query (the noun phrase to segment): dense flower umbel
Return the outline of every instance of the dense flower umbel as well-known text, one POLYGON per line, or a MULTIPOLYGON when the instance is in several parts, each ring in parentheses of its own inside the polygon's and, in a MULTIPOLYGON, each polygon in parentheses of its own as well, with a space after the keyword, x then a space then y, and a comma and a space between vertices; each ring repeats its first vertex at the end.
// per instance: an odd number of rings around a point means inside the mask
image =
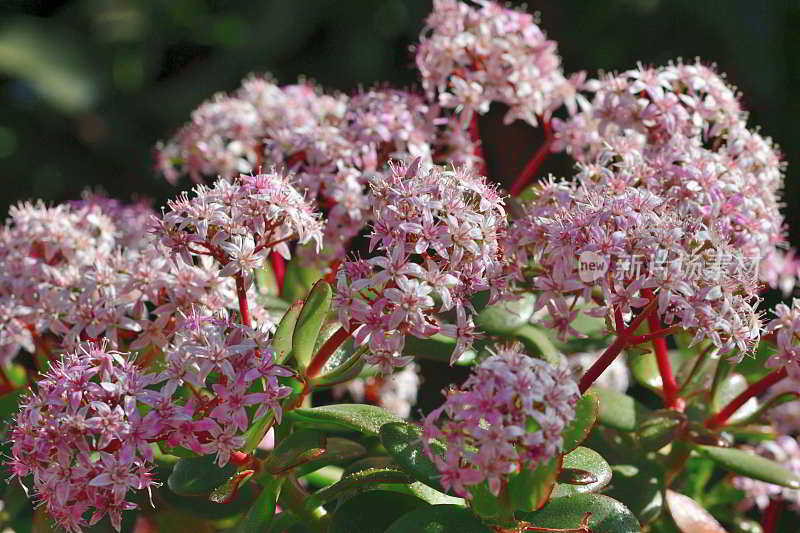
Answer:
POLYGON ((291 256, 288 241, 297 239, 301 244, 311 241, 321 244, 322 226, 319 216, 301 194, 294 189, 288 179, 280 174, 270 173, 253 176, 243 175, 232 181, 220 179, 210 187, 200 185, 195 187, 192 199, 186 194, 168 202, 169 211, 159 219, 154 219, 154 232, 169 249, 187 265, 194 266, 196 256, 211 256, 222 265, 221 276, 241 275, 250 281, 253 269, 260 267, 269 251, 275 251, 288 260, 291 256))
POLYGON ((709 337, 724 353, 736 347, 742 352, 749 351, 759 339, 760 321, 755 307, 757 303, 755 267, 749 259, 697 219, 676 213, 671 203, 645 190, 630 188, 610 197, 607 190, 550 181, 536 187, 534 200, 527 208, 527 215, 516 222, 512 241, 523 276, 532 276, 533 286, 542 292, 536 306, 548 308, 552 327, 563 337, 579 335, 570 325, 580 311, 615 319, 615 311, 624 316, 648 303, 644 290, 652 290, 658 301, 657 312, 664 326, 680 326, 693 332, 696 340, 709 337), (597 259, 604 267, 598 272, 584 270, 588 261, 597 259), (579 302, 601 304, 581 310, 579 302), (594 288, 600 289, 602 296, 591 295, 594 288), (536 265, 525 273, 525 265, 536 265))
POLYGON ((266 331, 235 324, 224 313, 212 316, 197 314, 188 315, 180 322, 172 343, 166 347, 165 369, 160 376, 165 380, 161 389, 141 399, 142 403, 149 405, 160 437, 170 446, 181 446, 199 454, 217 454, 217 461, 221 466, 228 463, 231 452, 244 445, 243 433, 249 428, 252 421, 271 412, 279 424, 283 411, 278 401, 290 393, 291 389, 278 383, 277 377, 294 375, 290 369, 275 364, 266 331), (191 391, 191 397, 186 403, 177 400, 176 391, 184 385, 191 391), (258 409, 250 416, 246 408, 257 405, 258 409))
POLYGON ((434 0, 434 9, 428 18, 416 51, 416 62, 421 74, 423 86, 432 100, 437 100, 442 106, 466 110, 468 117, 472 112, 485 113, 493 101, 504 103, 510 107, 505 119, 507 123, 520 118, 535 126, 540 118, 549 119, 550 115, 566 101, 574 110, 575 86, 564 77, 554 41, 547 40, 531 14, 506 8, 497 3, 486 0, 477 0, 475 8, 459 0, 434 0))
POLYGON ((129 490, 150 489, 155 483, 150 472, 152 457, 150 441, 160 433, 157 421, 151 416, 142 417, 138 408, 138 400, 152 392, 147 389, 156 379, 155 374, 144 374, 130 359, 97 345, 85 345, 74 353, 67 354, 40 379, 36 391, 24 400, 11 432, 12 450, 11 466, 13 475, 26 482, 28 476, 32 476, 34 495, 58 524, 70 531, 80 531, 82 527, 93 524, 108 514, 114 527, 120 529, 122 511, 137 508, 135 504, 124 499, 129 490))
MULTIPOLYGON (((420 157, 429 164, 433 161, 471 163, 476 159, 473 143, 462 124, 446 116, 439 117, 437 107, 428 105, 420 96, 404 91, 389 89, 375 89, 361 92, 351 97, 325 94, 309 83, 280 87, 264 78, 252 77, 245 80, 239 90, 230 95, 218 95, 198 108, 192 115, 192 121, 186 125, 167 143, 158 147, 159 168, 172 183, 184 172, 197 182, 220 176, 230 179, 242 172, 260 172, 262 166, 284 168, 294 173, 297 188, 319 202, 327 211, 328 222, 324 240, 327 259, 342 257, 347 242, 368 224, 370 212, 367 181, 369 175, 386 172, 389 158, 406 159, 420 157)), ((305 252, 306 259, 318 261, 319 255, 305 252)))
POLYGON ((785 367, 788 374, 794 380, 800 380, 800 299, 794 298, 790 307, 783 303, 778 304, 773 311, 777 317, 767 324, 766 331, 775 333, 777 344, 777 352, 766 361, 767 368, 776 368, 785 367))
POLYGON ((581 163, 578 178, 596 183, 619 193, 629 186, 646 189, 674 203, 680 213, 697 217, 745 255, 762 260, 760 278, 786 289, 797 274, 797 264, 775 247, 786 242, 778 195, 783 181, 783 163, 771 140, 747 129, 747 116, 740 108, 735 91, 711 69, 700 64, 680 64, 657 68, 640 68, 608 76, 589 85, 595 90, 592 105, 565 122, 554 120, 556 135, 555 149, 563 148, 581 163))
POLYGON ((507 286, 506 264, 501 245, 505 238, 507 224, 502 199, 497 190, 468 169, 421 168, 418 161, 409 166, 395 165, 390 176, 373 180, 374 216, 373 232, 370 237, 370 250, 377 252, 373 259, 347 261, 338 272, 335 300, 341 324, 352 327, 357 345, 368 343, 372 353, 367 359, 387 371, 407 363, 409 358, 400 356, 407 334, 422 338, 441 333, 458 340, 452 358, 457 359, 471 343, 475 335, 468 298, 479 291, 490 290, 494 301, 507 286), (456 313, 456 325, 442 325, 435 313, 454 309, 456 313))
POLYGON ((567 366, 556 367, 522 353, 519 345, 495 347, 495 353, 476 367, 471 375, 460 388, 446 392, 446 402, 426 416, 424 421, 423 444, 426 455, 433 460, 441 474, 440 481, 444 488, 453 490, 462 497, 469 497, 468 487, 486 481, 493 494, 498 495, 506 476, 523 469, 532 469, 557 455, 563 447, 562 432, 575 415, 575 405, 579 397, 578 388, 567 366), (447 454, 442 458, 431 448, 431 438, 447 444, 447 454))
MULTIPOLYGON (((745 509, 755 505, 762 511, 768 507, 771 500, 782 500, 790 504, 791 510, 800 511, 800 490, 792 489, 737 475, 733 480, 734 486, 745 492, 745 498, 740 505, 745 509)), ((778 437, 775 441, 761 442, 755 449, 756 453, 777 462, 796 475, 800 475, 800 446, 795 438, 783 435, 778 437)))

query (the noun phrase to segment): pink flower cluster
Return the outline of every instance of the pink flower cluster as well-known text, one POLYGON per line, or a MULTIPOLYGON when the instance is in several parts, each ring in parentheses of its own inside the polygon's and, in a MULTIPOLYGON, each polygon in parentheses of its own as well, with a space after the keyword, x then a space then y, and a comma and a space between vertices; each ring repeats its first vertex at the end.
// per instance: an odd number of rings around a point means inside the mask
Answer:
POLYGON ((549 326, 557 330, 563 338, 581 335, 570 325, 580 313, 614 319, 629 316, 633 308, 643 308, 648 302, 645 291, 652 291, 657 299, 657 312, 664 326, 679 326, 695 333, 695 341, 708 337, 725 353, 736 347, 742 352, 748 351, 758 342, 760 329, 755 268, 742 253, 697 219, 676 212, 672 203, 643 189, 627 188, 610 197, 605 187, 593 187, 548 181, 535 187, 533 201, 512 229, 511 245, 516 251, 516 265, 535 264, 531 271, 520 271, 519 276, 527 276, 541 293, 537 301, 537 308, 546 306, 549 312, 549 326), (602 260, 605 269, 596 273, 581 270, 588 254, 602 260))
POLYGON ((776 353, 767 360, 766 364, 767 368, 778 368, 785 367, 792 380, 800 380, 800 299, 794 298, 791 307, 783 303, 778 304, 774 309, 775 318, 766 325, 766 331, 775 334, 777 349, 776 353))
POLYGON ((459 0, 433 0, 433 11, 429 16, 416 49, 416 62, 422 78, 422 84, 431 100, 437 100, 444 107, 465 110, 468 119, 474 111, 481 114, 488 112, 491 102, 500 102, 510 107, 505 119, 508 124, 518 118, 536 126, 540 119, 548 120, 553 111, 566 102, 571 111, 575 110, 576 89, 580 88, 584 77, 578 74, 572 81, 565 79, 556 50, 556 42, 547 39, 531 14, 507 8, 497 3, 486 0, 476 0, 477 8, 459 0))
POLYGON ((684 214, 696 217, 747 256, 761 261, 761 279, 787 289, 798 273, 798 265, 777 247, 785 245, 785 230, 779 202, 779 191, 782 186, 784 165, 772 141, 747 128, 747 116, 740 107, 735 90, 710 68, 699 63, 689 64, 678 63, 658 68, 638 68, 590 82, 594 100, 584 110, 565 121, 553 120, 556 140, 553 149, 564 149, 580 162, 579 180, 590 181, 618 193, 630 187, 646 189, 668 200, 675 200, 675 209, 684 214))
POLYGON ((522 353, 519 345, 495 346, 495 353, 479 364, 461 387, 447 392, 445 403, 427 415, 424 421, 423 442, 426 455, 434 461, 441 474, 440 482, 445 489, 452 489, 461 496, 469 498, 469 487, 486 481, 491 492, 497 496, 507 476, 523 469, 530 470, 556 456, 563 447, 562 432, 575 415, 575 406, 579 396, 578 388, 567 366, 556 367, 522 353), (445 457, 436 454, 430 443, 434 439, 447 444, 445 457))
POLYGON ((411 166, 394 165, 390 176, 373 180, 374 221, 369 250, 378 252, 370 259, 349 261, 343 264, 337 275, 335 302, 341 324, 353 331, 357 345, 370 344, 369 362, 379 365, 384 372, 407 363, 411 358, 401 356, 407 334, 422 338, 440 333, 458 340, 452 357, 455 361, 469 346, 476 335, 471 315, 469 297, 480 291, 490 291, 494 302, 507 287, 508 275, 501 243, 505 240, 507 224, 502 198, 496 189, 467 168, 447 170, 438 166, 424 170, 417 159, 411 166), (442 324, 436 313, 455 309, 456 324, 442 324))
POLYGON ((13 475, 23 482, 32 475, 34 494, 54 520, 66 530, 80 532, 82 527, 94 524, 108 514, 115 529, 120 530, 122 511, 136 508, 136 504, 125 500, 128 490, 149 490, 155 483, 150 472, 153 456, 149 442, 160 433, 152 415, 140 415, 138 403, 141 398, 151 393, 147 388, 156 381, 155 375, 142 373, 135 363, 118 352, 109 351, 98 345, 88 345, 68 354, 40 379, 36 392, 24 399, 11 431, 12 449, 11 467, 13 475), (86 514, 93 511, 88 521, 86 514))
MULTIPOLYGON (((745 492, 745 497, 739 505, 746 510, 754 505, 763 511, 768 507, 771 500, 781 500, 787 502, 793 511, 800 511, 800 490, 788 488, 741 476, 733 477, 733 486, 745 492)), ((768 441, 758 444, 754 451, 764 457, 777 462, 796 475, 800 475, 800 444, 793 437, 782 435, 774 441, 768 441)))
POLYGON ((296 240, 301 244, 315 240, 318 250, 322 240, 322 223, 310 203, 294 188, 286 177, 275 173, 252 176, 243 175, 232 181, 219 179, 210 187, 200 185, 194 188, 192 199, 185 192, 177 199, 168 201, 169 211, 155 221, 154 232, 163 244, 190 266, 195 265, 195 256, 211 256, 221 264, 220 276, 243 276, 247 281, 244 286, 250 286, 253 270, 263 265, 268 253, 273 250, 287 259, 291 258, 288 242, 296 240))
MULTIPOLYGON (((195 110, 190 121, 167 143, 158 147, 159 168, 169 181, 175 182, 182 173, 188 173, 195 182, 217 177, 232 178, 243 172, 260 172, 262 166, 288 170, 295 174, 296 186, 326 209, 325 254, 331 259, 343 257, 345 244, 368 224, 370 209, 367 184, 369 175, 385 172, 389 158, 410 160, 419 156, 429 163, 436 159, 468 164, 475 160, 473 144, 464 128, 451 118, 438 116, 437 106, 429 106, 421 97, 405 91, 386 89, 374 89, 351 96, 325 94, 309 83, 280 87, 265 78, 251 77, 244 81, 241 88, 231 95, 218 95, 195 110)), ((304 254, 309 259, 319 259, 316 254, 304 254)))

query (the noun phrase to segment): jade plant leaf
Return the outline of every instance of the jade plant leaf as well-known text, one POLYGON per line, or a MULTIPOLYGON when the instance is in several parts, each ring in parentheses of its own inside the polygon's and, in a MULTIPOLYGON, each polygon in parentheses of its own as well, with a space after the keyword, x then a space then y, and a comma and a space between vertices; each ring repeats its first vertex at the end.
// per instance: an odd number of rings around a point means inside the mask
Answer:
MULTIPOLYGON (((731 373, 718 386, 711 400, 711 412, 714 414, 718 413, 735 398, 748 388, 748 383, 745 377, 738 373, 731 373)), ((740 422, 748 418, 758 410, 758 400, 755 398, 751 398, 738 409, 729 417, 727 423, 735 423, 740 422)))
POLYGON ((561 456, 557 456, 531 470, 525 469, 518 473, 510 476, 508 483, 508 494, 511 505, 515 510, 526 511, 533 511, 539 509, 545 504, 552 493, 561 463, 561 456))
POLYGON ((484 308, 475 318, 475 324, 487 333, 502 335, 513 331, 527 323, 533 313, 535 301, 535 296, 530 293, 525 293, 515 300, 501 302, 484 308))
POLYGON ((800 489, 800 478, 796 475, 778 463, 751 452, 734 448, 726 448, 700 445, 694 447, 698 452, 714 461, 721 466, 731 471, 751 478, 794 489, 800 489))
POLYGON ((398 483, 407 484, 414 481, 408 474, 397 467, 367 468, 344 476, 337 482, 316 492, 311 498, 315 505, 320 505, 332 500, 356 493, 367 491, 383 484, 391 484, 398 483))
POLYGON ((570 484, 562 482, 562 478, 559 474, 559 482, 554 489, 551 498, 566 497, 581 493, 597 492, 608 485, 612 478, 612 470, 607 461, 597 452, 585 447, 579 447, 570 453, 564 456, 561 474, 573 470, 590 473, 594 481, 578 484, 570 484))
POLYGON ((213 455, 191 458, 184 458, 177 461, 167 480, 167 484, 170 490, 176 494, 184 496, 189 496, 209 493, 227 481, 236 471, 236 466, 230 463, 221 468, 216 463, 213 455))
POLYGON ((297 322, 298 317, 303 307, 304 302, 301 300, 296 300, 288 309, 278 324, 272 340, 272 345, 275 355, 275 359, 277 363, 282 363, 291 353, 293 333, 297 322))
POLYGON ((402 422, 401 418, 380 407, 362 404, 337 404, 311 408, 299 408, 286 413, 286 418, 298 425, 331 432, 358 432, 368 436, 378 436, 381 426, 391 422, 402 422))
POLYGON ((566 428, 563 433, 563 453, 568 453, 576 448, 587 438, 597 419, 599 411, 599 400, 597 396, 590 392, 588 392, 578 400, 575 409, 575 417, 566 428))
POLYGON ((325 453, 327 441, 326 437, 322 432, 309 429, 300 429, 282 439, 264 464, 266 470, 273 473, 280 473, 299 465, 309 462, 325 453))
POLYGON ((356 496, 342 503, 333 516, 328 533, 383 533, 392 523, 405 514, 428 504, 422 500, 413 496, 390 491, 372 490, 356 496))
POLYGON ((667 507, 675 524, 682 533, 728 533, 711 514, 695 501, 689 497, 671 490, 666 490, 666 499, 667 507))
POLYGON ((308 365, 313 355, 313 351, 323 324, 329 312, 332 296, 332 290, 329 284, 320 279, 312 288, 298 316, 292 337, 292 355, 300 366, 304 368, 308 365))
POLYGON ((304 299, 317 281, 322 277, 320 270, 313 268, 300 266, 300 258, 297 256, 287 263, 284 277, 283 296, 286 300, 291 301, 298 299, 304 299))
POLYGON ((650 411, 629 395, 611 389, 600 387, 593 387, 589 390, 599 398, 599 409, 597 419, 598 423, 619 430, 629 432, 635 431, 639 424, 650 411))
POLYGON ((586 513, 591 513, 589 523, 592 533, 640 533, 640 526, 638 521, 628 508, 618 501, 605 495, 593 494, 579 494, 574 496, 554 499, 539 511, 531 513, 520 513, 522 518, 531 523, 533 527, 567 529, 576 528, 581 525, 581 521, 586 513))
MULTIPOLYGON (((439 473, 434 463, 424 453, 421 441, 422 430, 417 426, 403 422, 389 423, 381 427, 380 433, 381 443, 397 464, 416 479, 440 491, 444 491, 439 482, 439 473)), ((445 454, 445 447, 434 441, 431 446, 435 453, 445 454)))
POLYGON ((450 533, 454 532, 463 533, 491 533, 490 529, 468 510, 460 506, 454 505, 436 505, 421 507, 405 514, 390 525, 383 533, 450 533))
POLYGON ((283 480, 282 478, 272 477, 265 482, 261 492, 254 503, 237 526, 236 533, 260 533, 270 526, 273 520, 275 513, 277 500, 283 480))

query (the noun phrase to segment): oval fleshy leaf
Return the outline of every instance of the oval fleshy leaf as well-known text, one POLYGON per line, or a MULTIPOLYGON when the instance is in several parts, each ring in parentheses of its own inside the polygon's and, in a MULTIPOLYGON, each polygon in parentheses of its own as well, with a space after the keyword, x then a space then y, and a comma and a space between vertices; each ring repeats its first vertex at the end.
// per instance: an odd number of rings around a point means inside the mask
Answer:
POLYGON ((508 495, 512 506, 515 510, 532 511, 539 509, 546 503, 553 490, 560 466, 562 457, 557 456, 531 470, 526 469, 511 476, 508 482, 508 495))
POLYGON ((277 498, 284 478, 270 477, 264 484, 261 493, 237 526, 236 533, 260 533, 270 526, 275 515, 277 498))
MULTIPOLYGON (((711 414, 717 414, 727 405, 741 393, 745 391, 749 385, 745 377, 738 373, 730 373, 718 386, 711 400, 711 414)), ((758 410, 758 400, 754 397, 748 400, 728 418, 727 423, 735 423, 740 422, 748 418, 758 410)))
POLYGON ((591 483, 569 484, 563 481, 559 475, 558 482, 550 498, 568 497, 576 494, 597 492, 608 485, 612 478, 612 470, 607 461, 597 452, 585 447, 579 447, 570 453, 564 456, 562 473, 570 469, 577 469, 581 471, 590 473, 594 479, 591 483))
POLYGON ((643 420, 650 411, 630 396, 614 390, 601 387, 593 387, 589 390, 599 398, 599 409, 597 419, 598 423, 618 430, 630 432, 635 431, 641 420, 643 420))
POLYGON ((527 323, 533 313, 535 301, 535 296, 530 293, 525 293, 515 300, 502 302, 486 307, 475 316, 475 325, 488 333, 502 335, 513 331, 527 323))
POLYGON ((283 296, 286 300, 291 301, 299 299, 304 299, 317 281, 322 277, 321 273, 318 269, 300 266, 299 261, 299 257, 295 256, 287 265, 284 277, 283 296))
POLYGON ((317 505, 323 504, 336 498, 342 497, 348 494, 367 491, 379 485, 397 483, 407 484, 413 482, 413 479, 405 472, 396 467, 385 467, 381 468, 372 468, 361 470, 345 476, 335 483, 316 492, 312 497, 317 505))
POLYGON ((274 474, 280 473, 302 464, 306 463, 324 454, 326 450, 326 437, 322 432, 309 429, 300 429, 282 439, 263 465, 266 470, 274 474))
POLYGON ((407 513, 423 506, 428 506, 424 501, 413 496, 390 491, 373 490, 354 497, 341 504, 334 514, 329 529, 329 533, 382 533, 395 521, 407 513))
POLYGON ((554 345, 546 333, 541 329, 529 324, 525 324, 517 329, 513 332, 513 337, 524 344, 526 351, 544 360, 553 365, 558 365, 566 362, 566 358, 554 345))
POLYGON ((592 514, 587 522, 593 533, 640 533, 640 526, 638 520, 622 503, 607 496, 596 494, 579 494, 574 496, 554 499, 539 511, 531 513, 521 513, 523 519, 529 522, 535 527, 566 529, 579 528, 587 512, 592 514))
POLYGON ((221 468, 216 464, 214 455, 201 456, 203 457, 185 458, 178 460, 167 480, 167 485, 171 491, 178 495, 189 496, 209 493, 227 481, 236 471, 236 466, 230 463, 221 468))
POLYGON ((288 309, 278 324, 272 339, 272 345, 275 355, 275 359, 277 363, 282 363, 291 354, 293 333, 297 322, 298 317, 305 303, 301 300, 296 300, 288 309))
POLYGON ((796 475, 776 462, 747 451, 734 448, 726 448, 700 445, 695 447, 697 451, 729 470, 747 477, 794 489, 800 489, 800 478, 796 475))
POLYGON ((677 436, 687 427, 688 421, 686 415, 673 410, 663 409, 649 414, 639 425, 637 432, 637 438, 642 449, 649 451, 656 451, 674 441, 677 436))
POLYGON ((381 426, 387 423, 396 422, 402 422, 402 419, 390 412, 380 407, 362 404, 336 404, 332 405, 310 408, 299 408, 286 413, 286 417, 296 424, 303 426, 331 432, 358 432, 368 436, 378 436, 381 426))
POLYGON ((694 500, 689 497, 671 490, 666 490, 666 502, 671 516, 676 525, 682 533, 728 533, 713 516, 694 500))
POLYGON ((390 525, 383 533, 449 533, 453 532, 464 533, 491 533, 490 529, 481 522, 477 517, 468 510, 462 507, 454 505, 437 505, 418 508, 404 515, 390 525))
MULTIPOLYGON (((416 479, 440 491, 444 491, 439 482, 440 475, 434 463, 424 453, 421 441, 422 430, 417 426, 403 422, 385 424, 381 429, 380 433, 381 443, 397 464, 416 479)), ((434 451, 443 455, 447 449, 442 445, 434 442, 430 444, 434 451)))
POLYGON ((329 311, 332 297, 332 290, 329 284, 320 279, 312 288, 298 316, 292 337, 292 354, 300 367, 305 368, 310 362, 320 331, 329 311))
POLYGON ((568 453, 576 448, 587 438, 597 419, 599 411, 599 400, 597 396, 591 392, 587 392, 578 401, 575 408, 575 417, 566 428, 563 433, 563 453, 568 453))

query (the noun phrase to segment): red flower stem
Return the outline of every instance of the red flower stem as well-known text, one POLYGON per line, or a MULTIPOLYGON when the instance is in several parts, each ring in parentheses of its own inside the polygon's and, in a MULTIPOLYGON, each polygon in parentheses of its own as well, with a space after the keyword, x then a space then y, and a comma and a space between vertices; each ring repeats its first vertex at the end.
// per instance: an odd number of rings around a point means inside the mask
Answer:
POLYGON ((761 524, 763 533, 775 533, 783 506, 783 500, 771 499, 769 504, 762 516, 762 520, 761 524))
POLYGON ((544 160, 548 157, 553 140, 552 129, 549 121, 542 121, 545 138, 543 143, 528 162, 523 170, 513 183, 510 189, 510 193, 513 197, 517 196, 532 182, 544 160))
POLYGON ((480 134, 477 114, 473 112, 468 128, 471 141, 475 144, 474 150, 474 154, 480 161, 480 174, 484 176, 488 175, 488 169, 482 144, 480 134))
POLYGON ((663 328, 657 331, 644 335, 634 336, 630 338, 630 344, 635 345, 642 344, 653 341, 655 339, 661 338, 679 331, 681 328, 678 326, 673 326, 668 328, 663 328))
POLYGON ((739 408, 751 398, 760 395, 770 387, 783 379, 788 375, 785 366, 779 369, 774 371, 755 383, 751 385, 728 404, 717 414, 706 420, 705 425, 707 428, 712 429, 722 426, 739 408))
MULTIPOLYGON (((662 379, 662 387, 664 398, 664 403, 667 408, 675 408, 678 404, 678 392, 679 388, 674 376, 668 354, 666 339, 662 336, 656 336, 652 341, 660 374, 662 379)), ((649 327, 651 332, 656 332, 662 330, 660 320, 657 314, 651 314, 648 318, 649 327)), ((652 298, 653 296, 652 290, 646 288, 642 292, 645 297, 652 298)))
POLYGON ((242 273, 241 272, 235 275, 236 284, 239 307, 242 320, 242 324, 250 328, 252 324, 251 322, 248 303, 244 280, 242 273))
POLYGON ((278 296, 282 296, 284 290, 285 268, 285 260, 281 255, 274 251, 270 253, 270 258, 271 264, 276 281, 278 293, 278 296))
POLYGON ((344 327, 340 327, 323 345, 313 357, 305 373, 308 378, 312 378, 317 376, 336 349, 349 338, 350 334, 344 327))
POLYGON ((629 343, 633 334, 645 319, 656 309, 657 299, 653 297, 640 313, 634 319, 628 328, 618 332, 618 337, 594 363, 581 378, 579 385, 580 392, 584 393, 614 360, 629 343))

